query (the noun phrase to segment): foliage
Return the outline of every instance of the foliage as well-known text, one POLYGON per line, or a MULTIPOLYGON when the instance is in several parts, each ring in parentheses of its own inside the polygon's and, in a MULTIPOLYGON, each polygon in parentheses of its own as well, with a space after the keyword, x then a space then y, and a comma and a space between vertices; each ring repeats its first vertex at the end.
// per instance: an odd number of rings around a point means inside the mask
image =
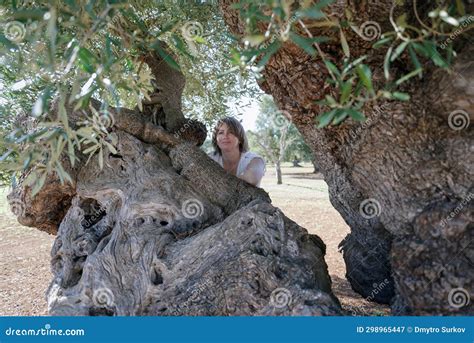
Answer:
POLYGON ((187 80, 184 96, 184 109, 189 117, 200 117, 209 122, 228 113, 227 101, 237 102, 242 94, 251 96, 256 87, 247 86, 247 77, 235 74, 219 75, 231 66, 226 56, 234 42, 226 32, 215 3, 197 2, 180 7, 172 0, 157 2, 91 1, 43 1, 19 3, 14 1, 2 6, 1 61, 0 85, 3 92, 0 102, 0 128, 3 137, 0 141, 1 176, 4 181, 33 165, 38 169, 27 181, 34 186, 34 194, 40 189, 48 173, 54 171, 65 181, 71 179, 64 167, 62 156, 67 155, 73 165, 77 160, 77 150, 89 156, 114 151, 114 139, 108 127, 113 123, 108 106, 134 108, 152 90, 152 75, 141 57, 151 49, 162 55, 158 40, 166 41, 178 56, 176 60, 166 55, 166 61, 173 67, 181 69, 187 80), (83 109, 93 114, 76 125, 71 125, 65 109, 68 105, 79 111, 83 109), (48 110, 60 94, 58 118, 48 116, 48 110), (90 105, 91 97, 100 100, 103 105, 98 113, 90 105))
POLYGON ((412 1, 418 27, 407 21, 409 13, 404 12, 396 18, 392 17, 396 9, 406 10, 407 6, 404 0, 394 0, 390 13, 390 21, 393 27, 393 31, 383 33, 380 39, 372 47, 386 49, 384 64, 385 83, 375 89, 370 67, 362 63, 368 56, 361 56, 352 60, 351 50, 344 31, 348 28, 363 36, 355 22, 355 15, 347 8, 343 19, 325 10, 334 0, 308 1, 282 1, 262 0, 258 1, 242 0, 233 7, 240 11, 240 15, 248 24, 243 39, 245 50, 239 54, 235 51, 232 62, 242 69, 253 66, 253 70, 258 77, 264 66, 286 41, 291 41, 316 58, 322 59, 330 76, 327 82, 334 87, 333 93, 338 94, 338 99, 330 95, 317 103, 329 107, 329 111, 322 113, 318 118, 318 127, 322 128, 330 124, 337 125, 349 117, 359 121, 366 120, 361 110, 365 103, 375 101, 380 98, 406 101, 410 99, 410 95, 397 90, 403 83, 413 77, 422 75, 424 66, 420 61, 430 60, 437 66, 443 68, 449 67, 455 53, 451 42, 446 43, 446 38, 451 34, 453 29, 470 18, 466 13, 462 1, 445 1, 437 0, 429 14, 432 25, 428 25, 421 20, 417 11, 417 1, 412 1), (340 46, 345 58, 339 68, 327 57, 322 44, 328 40, 326 36, 313 37, 303 21, 312 19, 312 26, 338 30, 340 34, 340 46), (408 51, 414 69, 395 80, 390 72, 391 65, 402 58, 404 51, 408 51), (439 51, 438 46, 444 46, 444 54, 439 51), (265 25, 266 29, 262 30, 261 25, 265 25))
POLYGON ((187 81, 184 97, 184 107, 188 116, 201 118, 211 124, 220 117, 228 114, 227 103, 239 101, 243 95, 252 96, 256 91, 254 84, 248 82, 253 75, 261 79, 263 67, 285 42, 290 40, 316 59, 322 59, 329 75, 328 84, 334 91, 321 102, 330 109, 318 117, 318 126, 335 125, 350 117, 356 120, 365 120, 360 110, 367 102, 383 97, 396 100, 409 100, 409 95, 399 91, 399 87, 412 77, 421 77, 427 60, 442 68, 447 68, 455 54, 452 44, 444 39, 467 18, 462 1, 435 1, 426 24, 415 11, 417 25, 408 19, 408 12, 393 19, 394 8, 408 8, 402 0, 394 1, 391 11, 392 32, 384 32, 374 48, 385 49, 385 81, 376 87, 365 56, 352 59, 350 45, 344 33, 348 28, 357 31, 353 14, 347 11, 342 19, 329 12, 327 7, 334 1, 241 0, 234 5, 247 25, 244 37, 232 37, 227 31, 215 1, 177 2, 173 0, 153 1, 94 0, 66 1, 22 1, 11 0, 0 5, 2 31, 0 35, 0 86, 2 90, 0 101, 0 180, 5 180, 35 165, 35 171, 26 180, 37 193, 42 186, 48 173, 55 171, 64 182, 71 180, 64 167, 65 158, 73 165, 77 162, 79 150, 88 157, 99 154, 99 164, 103 163, 103 153, 114 152, 116 139, 109 128, 113 123, 109 107, 136 107, 152 89, 152 75, 143 60, 143 55, 153 50, 163 57, 169 65, 182 71, 187 81), (340 47, 346 59, 337 65, 327 57, 324 48, 327 37, 313 37, 304 23, 309 20, 320 26, 340 31, 340 47), (406 56, 410 58, 413 69, 395 80, 390 68, 406 56), (72 107, 80 113, 90 113, 72 126, 66 108, 72 107), (158 43, 165 40, 178 57, 167 56, 158 43), (99 99, 103 106, 97 111, 91 107, 91 98, 99 99), (54 119, 48 113, 53 101, 59 109, 54 119), (441 43, 444 47, 442 54, 439 49, 441 43))

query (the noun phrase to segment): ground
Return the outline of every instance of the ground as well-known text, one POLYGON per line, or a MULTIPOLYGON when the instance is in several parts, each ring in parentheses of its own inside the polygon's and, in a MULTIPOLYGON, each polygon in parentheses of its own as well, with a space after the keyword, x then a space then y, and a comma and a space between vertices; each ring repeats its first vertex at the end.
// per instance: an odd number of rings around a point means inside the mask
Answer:
MULTIPOLYGON (((274 168, 267 166, 267 171, 261 185, 270 195, 274 205, 279 208, 290 218, 309 231, 321 237, 327 247, 326 259, 333 284, 333 291, 340 300, 347 315, 389 315, 388 307, 367 301, 353 291, 345 278, 345 266, 337 245, 350 230, 339 214, 331 205, 328 198, 327 186, 320 174, 313 174, 311 165, 305 165, 301 168, 294 168, 288 164, 283 167, 283 185, 277 185, 274 168)), ((8 190, 0 188, 0 315, 40 316, 47 315, 47 306, 44 294, 52 277, 50 270, 50 260, 49 253, 55 237, 18 224, 9 210, 6 200, 8 190)))

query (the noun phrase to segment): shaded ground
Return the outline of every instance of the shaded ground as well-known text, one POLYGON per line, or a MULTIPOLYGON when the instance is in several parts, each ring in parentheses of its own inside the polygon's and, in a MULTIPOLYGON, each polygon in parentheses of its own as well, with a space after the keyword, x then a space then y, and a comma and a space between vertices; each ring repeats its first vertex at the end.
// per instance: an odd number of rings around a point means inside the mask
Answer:
MULTIPOLYGON (((334 292, 341 302, 348 315, 385 315, 389 313, 388 307, 369 302, 354 292, 345 278, 345 267, 342 256, 337 247, 339 243, 350 230, 337 211, 331 206, 328 198, 327 187, 320 174, 312 174, 312 166, 306 165, 302 168, 292 168, 289 164, 283 168, 283 185, 276 185, 276 178, 274 169, 268 165, 266 174, 262 182, 262 187, 269 192, 274 205, 278 207, 290 218, 313 233, 320 235, 327 247, 326 260, 333 283, 334 292)), ((6 201, 7 189, 0 189, 0 315, 47 315, 47 306, 44 295, 51 279, 49 253, 55 237, 31 228, 23 227, 18 224, 9 210, 6 201)))

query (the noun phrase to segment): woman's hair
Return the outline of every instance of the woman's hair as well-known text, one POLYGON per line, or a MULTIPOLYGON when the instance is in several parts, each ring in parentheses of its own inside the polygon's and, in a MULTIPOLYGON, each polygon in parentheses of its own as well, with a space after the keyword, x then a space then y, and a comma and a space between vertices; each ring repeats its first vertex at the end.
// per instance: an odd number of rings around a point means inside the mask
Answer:
POLYGON ((212 137, 212 144, 214 148, 214 154, 219 153, 217 154, 222 155, 221 149, 219 147, 217 143, 217 134, 222 124, 226 124, 228 127, 230 132, 238 138, 239 142, 239 148, 240 152, 246 152, 249 150, 247 137, 244 129, 240 122, 236 118, 232 117, 224 117, 218 121, 214 129, 212 137))

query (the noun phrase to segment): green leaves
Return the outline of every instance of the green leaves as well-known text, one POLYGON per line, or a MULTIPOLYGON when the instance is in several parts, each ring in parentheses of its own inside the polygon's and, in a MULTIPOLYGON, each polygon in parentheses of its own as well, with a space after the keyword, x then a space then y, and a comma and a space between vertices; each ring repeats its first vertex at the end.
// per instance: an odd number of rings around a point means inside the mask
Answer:
POLYGON ((448 63, 444 60, 439 52, 438 52, 436 44, 432 41, 426 41, 426 40, 422 43, 428 56, 435 64, 436 65, 440 67, 445 68, 449 67, 448 63))
POLYGON ((362 64, 357 66, 357 72, 363 84, 369 93, 374 94, 373 84, 372 83, 372 75, 370 69, 367 65, 362 64))
POLYGON ((328 125, 334 117, 337 112, 337 110, 335 109, 330 110, 332 111, 326 112, 317 117, 318 122, 319 120, 318 128, 322 128, 328 125))
POLYGON ((390 58, 390 62, 392 62, 398 58, 405 49, 409 43, 410 42, 404 41, 394 50, 394 51, 390 58))
POLYGON ((403 101, 407 101, 410 100, 410 95, 406 93, 398 92, 393 92, 392 94, 393 98, 403 101))
POLYGON ((325 7, 334 2, 334 0, 319 0, 314 6, 307 8, 301 9, 296 12, 296 16, 299 18, 321 19, 326 17, 324 13, 321 10, 325 7))
POLYGON ((360 122, 366 119, 360 111, 360 109, 367 98, 362 98, 364 91, 374 99, 376 96, 372 81, 372 73, 369 67, 361 62, 366 59, 366 56, 362 56, 353 61, 345 60, 341 71, 331 62, 325 59, 325 64, 334 76, 335 80, 329 79, 327 81, 336 85, 340 95, 338 100, 329 94, 325 96, 325 100, 316 103, 327 106, 332 109, 323 113, 317 117, 318 124, 317 127, 322 128, 330 124, 336 125, 342 122, 348 117, 360 122))
MULTIPOLYGON (((2 73, 14 83, 25 79, 29 86, 15 92, 9 103, 0 106, 15 114, 21 109, 31 112, 38 126, 29 131, 19 130, 5 142, 0 142, 0 162, 5 170, 16 172, 32 166, 39 168, 33 185, 40 187, 44 173, 55 171, 65 183, 69 180, 57 158, 67 155, 71 164, 77 163, 76 151, 82 151, 101 166, 105 165, 108 151, 115 153, 116 149, 108 128, 100 122, 103 108, 92 113, 89 107, 92 96, 104 103, 132 108, 152 90, 152 74, 142 58, 145 52, 155 51, 166 63, 186 75, 185 111, 202 113, 208 120, 227 111, 223 96, 238 100, 240 92, 249 91, 245 82, 250 75, 261 77, 261 72, 282 46, 290 41, 312 56, 319 65, 323 62, 330 75, 324 87, 323 113, 318 117, 318 127, 339 124, 349 118, 356 121, 364 121, 363 104, 382 98, 395 101, 409 101, 411 96, 397 88, 422 76, 425 64, 433 62, 437 67, 447 68, 456 52, 451 44, 443 40, 467 17, 462 0, 455 0, 448 6, 437 2, 431 16, 422 18, 433 31, 423 28, 402 8, 396 9, 394 18, 398 31, 386 32, 372 46, 385 56, 382 64, 369 68, 365 56, 357 56, 346 30, 354 27, 357 14, 346 9, 336 20, 326 8, 333 0, 304 1, 240 0, 231 6, 237 9, 245 26, 241 38, 224 33, 226 29, 221 19, 215 19, 215 7, 191 2, 185 6, 176 6, 173 1, 157 2, 153 12, 145 5, 120 1, 105 2, 91 1, 80 2, 68 0, 64 2, 48 2, 45 6, 32 3, 27 8, 19 8, 17 0, 6 6, 8 19, 19 21, 27 28, 25 39, 17 42, 7 39, 4 31, 0 32, 0 42, 6 53, 2 73), (48 118, 44 114, 57 94, 71 94, 67 104, 60 102, 56 118, 48 118), (78 126, 69 125, 67 108, 88 112, 88 117, 78 126), (311 33, 333 30, 337 34, 331 44, 316 46, 327 41, 326 37, 311 37, 311 33), (183 33, 183 25, 191 22, 203 25, 202 30, 187 37, 183 33), (382 68, 385 78, 374 83, 374 68, 382 68), (158 40, 168 42, 172 54, 160 44, 158 40), (240 46, 243 37, 249 42, 245 47, 240 46), (446 37, 432 34, 436 31, 446 33, 446 37), (399 72, 406 66, 405 76, 399 72), (340 51, 332 55, 334 48, 340 51)), ((401 6, 405 2, 396 0, 395 6, 401 6)), ((1 131, 6 141, 9 132, 1 131)), ((6 128, 14 121, 6 121, 6 128)))
POLYGON ((152 46, 152 47, 163 59, 169 66, 176 70, 181 71, 181 69, 179 65, 172 56, 168 53, 161 47, 161 43, 157 40, 152 46))
POLYGON ((353 78, 352 78, 347 81, 343 82, 341 89, 341 93, 340 102, 343 104, 347 102, 348 101, 352 91, 352 88, 353 78))
POLYGON ((336 125, 340 123, 349 116, 357 121, 365 121, 365 117, 362 113, 355 109, 351 108, 339 108, 337 109, 333 109, 327 112, 323 113, 319 116, 317 118, 318 123, 317 128, 322 128, 328 126, 332 120, 332 125, 336 125))
POLYGON ((398 86, 404 82, 408 80, 414 76, 421 74, 422 70, 423 69, 419 68, 405 75, 398 80, 397 80, 395 84, 398 86))
POLYGON ((388 80, 390 79, 390 71, 389 73, 390 65, 390 58, 393 48, 393 46, 391 46, 387 51, 386 56, 385 54, 384 62, 383 66, 385 79, 388 80))
POLYGON ((364 115, 360 112, 357 110, 350 108, 348 109, 346 109, 346 111, 354 120, 359 121, 365 121, 366 119, 364 115))
POLYGON ((376 49, 381 47, 389 43, 393 40, 393 37, 391 36, 387 37, 384 37, 379 40, 372 45, 373 48, 376 49))
POLYGON ((340 39, 342 48, 345 56, 349 58, 350 56, 350 49, 346 38, 342 29, 340 29, 340 39))
POLYGON ((95 65, 97 61, 96 57, 93 55, 91 51, 83 47, 79 49, 78 56, 78 61, 81 68, 85 71, 89 73, 93 73, 95 70, 95 65))
POLYGON ((327 38, 323 37, 321 37, 307 38, 299 35, 292 32, 290 32, 290 39, 296 44, 304 50, 311 56, 315 56, 317 52, 313 45, 316 41, 318 43, 323 42, 327 40, 327 38))
POLYGON ((334 74, 339 77, 341 76, 341 74, 337 68, 333 63, 328 60, 324 60, 324 62, 328 70, 329 70, 334 74))
POLYGON ((263 67, 278 50, 281 46, 281 45, 280 41, 275 41, 269 45, 264 51, 263 49, 264 54, 263 56, 258 63, 257 67, 263 67))

